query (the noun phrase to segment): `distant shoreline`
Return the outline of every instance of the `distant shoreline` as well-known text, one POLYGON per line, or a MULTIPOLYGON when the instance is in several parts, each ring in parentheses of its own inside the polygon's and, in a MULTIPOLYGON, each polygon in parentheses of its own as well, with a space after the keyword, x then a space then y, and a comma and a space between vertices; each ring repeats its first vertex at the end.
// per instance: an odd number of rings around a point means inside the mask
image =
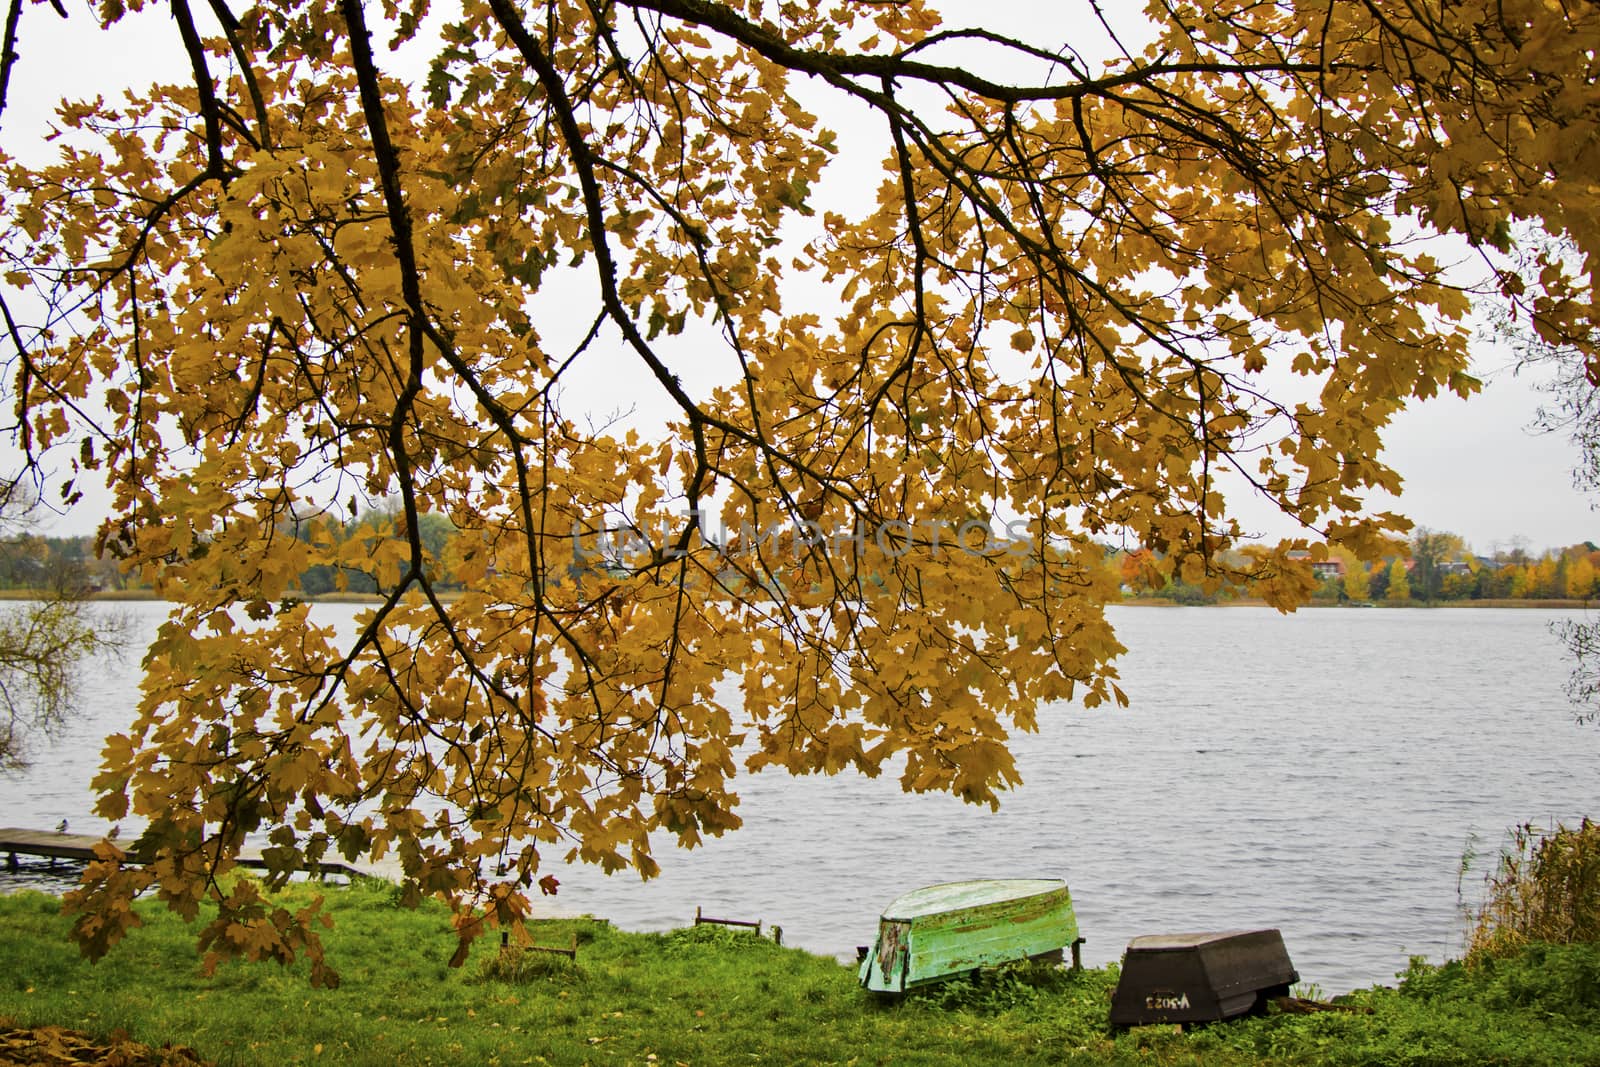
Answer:
MULTIPOLYGON (((1318 609, 1358 609, 1379 608, 1387 610, 1421 609, 1492 608, 1536 608, 1580 610, 1593 606, 1600 607, 1600 601, 1589 601, 1567 598, 1487 598, 1481 599, 1443 600, 1428 602, 1414 600, 1401 603, 1390 603, 1385 601, 1341 602, 1312 600, 1302 605, 1295 610, 1318 609)), ((1242 598, 1197 605, 1182 605, 1169 598, 1130 598, 1112 603, 1132 607, 1177 607, 1188 606, 1208 608, 1253 607, 1271 607, 1265 601, 1258 598, 1242 598)))
MULTIPOLYGON (((1318 600, 1309 601, 1296 609, 1356 609, 1379 608, 1387 610, 1420 609, 1460 609, 1501 608, 1583 610, 1593 606, 1600 609, 1600 600, 1588 601, 1571 598, 1485 598, 1426 602, 1415 600, 1399 603, 1383 601, 1341 602, 1318 600)), ((1184 605, 1164 597, 1140 597, 1108 602, 1109 606, 1123 606, 1147 608, 1196 607, 1212 608, 1271 607, 1260 598, 1240 598, 1195 605, 1184 605)), ((151 590, 117 590, 89 593, 86 599, 98 602, 130 602, 160 600, 151 590)), ((303 598, 311 603, 382 603, 382 598, 374 594, 348 593, 333 593, 303 598)), ((0 601, 40 600, 45 591, 24 589, 0 590, 0 601)), ((458 598, 459 592, 452 591, 440 597, 446 601, 458 598)))

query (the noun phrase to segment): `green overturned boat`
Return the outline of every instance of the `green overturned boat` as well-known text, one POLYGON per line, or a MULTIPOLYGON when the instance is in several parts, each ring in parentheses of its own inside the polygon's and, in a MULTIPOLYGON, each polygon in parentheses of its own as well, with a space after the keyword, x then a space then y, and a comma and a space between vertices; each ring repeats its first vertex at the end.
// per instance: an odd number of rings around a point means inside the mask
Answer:
POLYGON ((1062 958, 1062 950, 1071 945, 1075 964, 1080 937, 1066 883, 1053 879, 1008 879, 954 882, 925 887, 900 896, 882 912, 877 943, 864 951, 859 971, 860 984, 871 992, 897 994, 981 968, 1033 957, 1062 958))

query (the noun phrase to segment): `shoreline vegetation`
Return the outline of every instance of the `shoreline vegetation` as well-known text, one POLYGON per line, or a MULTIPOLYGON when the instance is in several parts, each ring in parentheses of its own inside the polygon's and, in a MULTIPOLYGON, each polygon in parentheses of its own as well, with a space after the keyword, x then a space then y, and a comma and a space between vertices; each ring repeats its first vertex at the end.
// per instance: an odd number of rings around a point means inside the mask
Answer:
MULTIPOLYGON (((1557 599, 1492 598, 1478 600, 1383 602, 1337 602, 1329 600, 1310 600, 1295 610, 1330 609, 1361 609, 1374 608, 1390 610, 1425 609, 1475 609, 1498 608, 1562 610, 1585 610, 1598 603, 1593 600, 1567 598, 1557 599)), ((1171 597, 1153 596, 1137 596, 1111 602, 1116 606, 1143 607, 1202 607, 1207 608, 1270 607, 1264 600, 1245 597, 1189 604, 1171 597)))
MULTIPOLYGON (((1486 598, 1482 599, 1391 602, 1337 602, 1325 599, 1314 599, 1300 606, 1297 610, 1334 608, 1339 609, 1381 608, 1387 610, 1422 609, 1476 609, 1499 608, 1560 610, 1586 610, 1600 604, 1600 600, 1572 598, 1486 598)), ((1190 604, 1169 596, 1139 595, 1108 602, 1113 606, 1146 607, 1269 607, 1265 601, 1257 598, 1241 597, 1190 604)), ((152 589, 131 589, 89 592, 84 599, 99 602, 150 602, 162 599, 152 589)), ((381 603, 383 598, 373 594, 346 592, 320 594, 303 598, 312 603, 381 603)), ((37 588, 0 589, 0 601, 26 601, 44 598, 54 595, 49 590, 37 588)), ((445 591, 439 594, 442 600, 452 600, 461 595, 456 591, 445 591)))
POLYGON ((851 967, 744 932, 709 926, 652 934, 626 933, 594 918, 538 920, 528 930, 537 945, 578 945, 575 961, 481 937, 463 968, 446 966, 455 941, 447 910, 433 903, 408 911, 388 882, 360 881, 350 886, 291 885, 278 902, 295 908, 322 894, 337 925, 326 934, 330 960, 343 977, 337 990, 310 989, 304 965, 224 964, 205 978, 192 946, 192 929, 163 909, 139 905, 144 925, 100 963, 90 965, 70 945, 59 899, 30 891, 0 899, 0 1018, 7 1043, 100 1043, 109 1050, 103 1063, 600 1065, 837 1064, 1191 1064, 1209 1067, 1279 1064, 1567 1064, 1600 1062, 1600 1033, 1588 1023, 1600 1006, 1600 945, 1533 946, 1474 967, 1414 961, 1395 987, 1375 987, 1336 998, 1342 1010, 1301 1014, 1280 1013, 1193 1029, 1147 1027, 1112 1035, 1106 1021, 1115 967, 1078 971, 1032 964, 992 970, 895 1001, 874 999, 858 988, 851 967))
MULTIPOLYGON (((1581 608, 1600 599, 1600 547, 1591 541, 1531 553, 1525 539, 1494 547, 1492 555, 1477 555, 1459 535, 1418 527, 1409 541, 1393 543, 1391 555, 1365 561, 1336 546, 1317 545, 1287 550, 1286 560, 1303 565, 1307 606, 1444 606, 1581 608)), ((92 536, 47 537, 28 535, 0 541, 0 600, 52 598, 63 594, 110 600, 159 599, 146 577, 102 552, 92 536)), ((1280 565, 1263 565, 1273 553, 1264 545, 1247 543, 1220 553, 1216 562, 1231 579, 1219 585, 1192 575, 1196 585, 1172 571, 1171 560, 1149 549, 1102 545, 1102 558, 1086 565, 1100 591, 1117 590, 1120 598, 1109 603, 1194 606, 1243 606, 1264 604, 1240 578, 1245 574, 1273 574, 1280 565)), ((452 602, 485 580, 458 531, 444 515, 421 516, 424 568, 439 598, 452 602)), ((357 564, 307 566, 290 581, 285 596, 297 601, 379 603, 383 586, 377 573, 357 564)), ((625 583, 645 558, 629 553, 628 542, 602 536, 594 545, 582 542, 574 534, 571 563, 548 576, 553 581, 625 583)), ((396 514, 381 507, 323 532, 337 543, 362 549, 353 555, 369 559, 379 545, 400 537, 396 514)), ((992 544, 1014 546, 1016 542, 1002 539, 992 544)))

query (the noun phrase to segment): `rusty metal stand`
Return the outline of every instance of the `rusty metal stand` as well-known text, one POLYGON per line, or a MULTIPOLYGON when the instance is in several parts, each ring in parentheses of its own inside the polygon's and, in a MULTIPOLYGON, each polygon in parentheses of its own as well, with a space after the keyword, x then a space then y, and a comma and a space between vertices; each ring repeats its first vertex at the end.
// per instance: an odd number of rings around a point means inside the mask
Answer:
MULTIPOLYGON (((708 917, 704 915, 701 906, 697 905, 694 925, 710 924, 751 929, 758 937, 761 935, 762 921, 748 921, 708 917)), ((774 943, 782 944, 782 928, 775 925, 772 928, 774 943)))

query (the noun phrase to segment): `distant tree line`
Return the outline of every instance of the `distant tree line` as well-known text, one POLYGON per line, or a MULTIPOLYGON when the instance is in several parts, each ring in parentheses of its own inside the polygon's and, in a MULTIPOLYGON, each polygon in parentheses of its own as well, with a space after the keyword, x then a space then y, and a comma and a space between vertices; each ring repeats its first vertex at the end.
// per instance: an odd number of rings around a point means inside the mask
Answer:
POLYGON ((1335 557, 1339 572, 1326 574, 1315 596, 1321 600, 1401 603, 1412 601, 1425 603, 1501 599, 1565 599, 1588 600, 1600 594, 1600 550, 1592 542, 1548 550, 1535 557, 1522 547, 1496 550, 1492 555, 1474 554, 1458 535, 1421 529, 1411 541, 1409 555, 1398 554, 1366 565, 1352 557, 1335 557))
MULTIPOLYGON (((147 587, 138 574, 125 573, 114 555, 98 552, 95 536, 54 537, 22 532, 0 541, 0 590, 52 592, 60 591, 73 594, 133 591, 147 587)), ((456 548, 457 532, 446 516, 424 513, 417 522, 427 562, 437 589, 460 589, 460 583, 451 579, 451 564, 456 548)), ((309 598, 337 592, 378 593, 378 583, 372 572, 357 564, 346 566, 315 565, 302 572, 297 583, 302 594, 309 598)), ((286 530, 291 535, 308 541, 313 535, 332 538, 336 544, 374 540, 389 533, 398 519, 391 509, 379 508, 366 511, 344 524, 324 523, 286 530)))
MULTIPOLYGON (((1475 554, 1458 534, 1419 528, 1403 551, 1366 563, 1347 553, 1331 552, 1325 560, 1310 562, 1321 580, 1312 598, 1318 602, 1389 603, 1418 603, 1510 599, 1600 599, 1600 548, 1591 542, 1547 550, 1535 557, 1521 542, 1486 555, 1475 554)), ((1217 604, 1241 593, 1227 588, 1215 593, 1175 580, 1150 585, 1150 550, 1108 551, 1108 566, 1116 570, 1125 598, 1161 598, 1181 604, 1217 604)))
POLYGON ((0 540, 0 589, 77 593, 124 590, 137 587, 138 583, 122 573, 115 559, 98 557, 93 536, 49 537, 28 533, 0 540))
MULTIPOLYGON (((456 558, 458 531, 446 516, 425 512, 418 517, 418 535, 423 545, 425 566, 435 587, 441 590, 461 589, 461 583, 453 578, 451 562, 456 558)), ((299 585, 304 595, 311 597, 343 592, 377 594, 379 586, 374 574, 358 565, 338 567, 319 563, 300 574, 299 585)), ((403 521, 394 510, 381 508, 365 512, 342 526, 322 524, 316 531, 324 536, 330 532, 335 543, 366 540, 392 536, 397 523, 403 521)), ((313 528, 306 527, 292 531, 304 540, 310 540, 313 528)))
MULTIPOLYGON (((1336 552, 1313 564, 1321 578, 1314 600, 1369 603, 1440 602, 1482 599, 1600 599, 1600 548, 1589 542, 1532 555, 1521 543, 1486 556, 1474 554, 1459 535, 1419 528, 1403 552, 1365 563, 1348 554, 1336 552)), ((132 591, 144 587, 137 575, 124 574, 115 559, 97 554, 94 536, 52 537, 27 534, 0 541, 0 590, 45 590, 75 593, 132 591)), ((1208 591, 1176 579, 1158 578, 1150 549, 1107 549, 1104 566, 1127 598, 1160 599, 1188 605, 1215 603, 1241 594, 1239 590, 1208 591)), ((423 514, 419 520, 419 532, 435 586, 445 590, 462 588, 453 572, 461 551, 456 528, 441 514, 423 514)), ((316 565, 302 572, 297 583, 307 598, 342 592, 377 593, 379 589, 373 574, 356 564, 348 566, 316 565)), ((323 524, 315 528, 318 536, 356 543, 385 536, 399 519, 392 510, 375 508, 343 524, 323 524)), ((314 527, 304 526, 289 533, 309 541, 314 527)))

